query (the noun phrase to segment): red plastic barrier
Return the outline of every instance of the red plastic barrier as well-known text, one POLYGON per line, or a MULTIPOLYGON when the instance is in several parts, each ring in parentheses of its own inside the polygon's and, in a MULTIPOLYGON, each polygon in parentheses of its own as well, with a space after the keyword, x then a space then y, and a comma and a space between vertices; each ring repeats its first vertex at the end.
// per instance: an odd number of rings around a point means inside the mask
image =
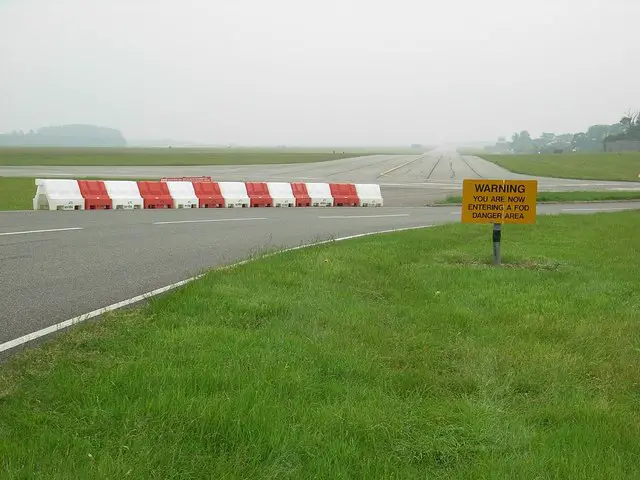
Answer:
POLYGON ((266 183, 256 182, 245 182, 247 193, 250 199, 250 207, 273 207, 273 200, 269 192, 268 187, 266 183))
POLYGON ((203 176, 199 177, 169 177, 161 178, 160 182, 161 181, 163 182, 174 181, 178 181, 201 182, 211 182, 212 180, 210 176, 203 176))
POLYGON ((140 193, 144 201, 144 209, 152 209, 173 208, 173 200, 171 196, 166 183, 159 181, 141 181, 137 182, 140 193))
POLYGON ((354 184, 330 184, 331 193, 334 199, 334 206, 360 206, 360 201, 354 184))
POLYGON ((85 201, 85 210, 100 209, 112 209, 112 201, 109 196, 103 181, 95 180, 77 180, 81 194, 85 201))
POLYGON ((225 201, 223 196, 222 196, 220 188, 217 182, 205 182, 193 182, 194 191, 199 200, 199 208, 225 208, 225 201))
POLYGON ((311 199, 308 193, 307 188, 305 183, 299 182, 291 183, 292 191, 295 198, 296 203, 296 207, 311 207, 311 199))

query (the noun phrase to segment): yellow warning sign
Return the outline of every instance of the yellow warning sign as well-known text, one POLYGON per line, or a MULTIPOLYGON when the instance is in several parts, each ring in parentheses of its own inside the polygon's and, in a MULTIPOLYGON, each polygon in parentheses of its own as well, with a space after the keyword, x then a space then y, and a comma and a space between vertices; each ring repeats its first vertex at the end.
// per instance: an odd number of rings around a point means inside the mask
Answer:
POLYGON ((463 182, 462 223, 525 224, 535 224, 536 212, 537 180, 477 180, 465 179, 463 182))

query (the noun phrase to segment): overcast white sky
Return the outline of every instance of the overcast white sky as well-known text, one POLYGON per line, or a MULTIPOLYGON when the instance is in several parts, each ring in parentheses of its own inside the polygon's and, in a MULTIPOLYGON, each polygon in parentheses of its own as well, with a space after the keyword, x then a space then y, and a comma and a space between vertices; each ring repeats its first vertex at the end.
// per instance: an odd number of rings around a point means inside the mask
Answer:
POLYGON ((640 109, 640 0, 194 0, 0 0, 0 131, 36 129, 45 125, 88 123, 119 128, 128 139, 165 137, 216 143, 358 145, 493 139, 517 130, 568 132, 584 130, 591 124, 616 122, 627 108, 640 109))

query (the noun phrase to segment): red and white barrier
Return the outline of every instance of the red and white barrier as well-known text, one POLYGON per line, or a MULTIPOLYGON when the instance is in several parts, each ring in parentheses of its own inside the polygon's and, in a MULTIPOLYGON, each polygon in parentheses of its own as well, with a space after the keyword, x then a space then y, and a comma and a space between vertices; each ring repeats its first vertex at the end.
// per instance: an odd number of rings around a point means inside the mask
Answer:
POLYGON ((247 208, 252 204, 248 195, 245 183, 241 182, 218 182, 221 193, 225 201, 225 208, 247 208))
POLYGON ((334 205, 339 206, 360 206, 360 201, 354 184, 330 184, 330 188, 331 194, 334 200, 334 205))
POLYGON ((375 206, 373 207, 383 206, 383 200, 379 184, 355 184, 356 193, 358 197, 360 206, 366 207, 375 206))
POLYGON ((112 201, 107 192, 104 182, 97 180, 78 180, 77 182, 82 196, 83 196, 85 203, 85 210, 100 209, 112 209, 112 201))
POLYGON ((366 206, 384 206, 379 185, 375 184, 326 183, 278 182, 214 182, 204 177, 189 179, 164 179, 160 181, 113 181, 58 179, 36 179, 37 190, 33 202, 33 209, 38 210, 79 210, 108 209, 121 210, 148 209, 286 207, 366 206))
POLYGON ((144 209, 158 209, 173 208, 173 201, 166 182, 156 181, 137 181, 139 191, 144 201, 144 209))
POLYGON ((35 182, 37 188, 33 203, 34 210, 84 210, 85 206, 85 200, 80 190, 77 180, 65 179, 36 179, 35 182))
POLYGON ((166 183, 173 201, 173 208, 179 209, 180 208, 199 208, 199 200, 194 189, 193 183, 188 181, 167 181, 166 183))
POLYGON ((116 210, 123 210, 144 209, 144 201, 141 195, 136 182, 134 181, 104 181, 105 188, 109 197, 112 201, 112 208, 116 210))
POLYGON ((318 206, 334 206, 334 200, 331 191, 330 185, 327 183, 306 183, 307 192, 310 198, 311 202, 311 206, 317 207, 318 206))
POLYGON ((226 204, 219 185, 217 182, 194 182, 193 184, 195 193, 199 201, 199 208, 224 208, 226 204))
POLYGON ((295 207, 311 207, 311 198, 308 192, 307 185, 301 182, 295 182, 291 184, 292 192, 294 196, 295 200, 295 207))
POLYGON ((247 193, 250 199, 250 207, 269 207, 273 206, 273 200, 270 194, 266 183, 262 182, 246 182, 245 185, 246 185, 247 193))
POLYGON ((278 207, 292 207, 296 206, 296 200, 292 188, 292 184, 284 182, 267 182, 268 190, 273 202, 273 206, 278 207))

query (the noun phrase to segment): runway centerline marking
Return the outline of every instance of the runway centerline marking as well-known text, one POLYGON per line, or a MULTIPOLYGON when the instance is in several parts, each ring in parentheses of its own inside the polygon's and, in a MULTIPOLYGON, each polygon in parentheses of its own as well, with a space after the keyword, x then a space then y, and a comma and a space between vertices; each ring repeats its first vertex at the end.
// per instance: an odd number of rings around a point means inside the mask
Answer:
POLYGON ((317 218, 324 219, 337 219, 370 218, 374 218, 397 217, 407 217, 411 214, 381 214, 379 215, 344 215, 324 216, 320 216, 317 218))
POLYGON ((181 224, 188 223, 210 223, 215 222, 238 221, 242 221, 265 220, 268 218, 260 217, 258 218, 235 218, 215 219, 195 220, 175 221, 171 221, 153 222, 154 225, 181 224))
POLYGON ((71 227, 67 228, 52 229, 34 230, 28 231, 6 232, 0 233, 0 236, 20 235, 29 234, 41 233, 58 232, 68 231, 83 230, 83 227, 71 227))
POLYGON ((386 171, 380 173, 378 177, 381 177, 385 175, 408 165, 424 157, 419 157, 421 158, 413 159, 401 165, 392 168, 386 171))

